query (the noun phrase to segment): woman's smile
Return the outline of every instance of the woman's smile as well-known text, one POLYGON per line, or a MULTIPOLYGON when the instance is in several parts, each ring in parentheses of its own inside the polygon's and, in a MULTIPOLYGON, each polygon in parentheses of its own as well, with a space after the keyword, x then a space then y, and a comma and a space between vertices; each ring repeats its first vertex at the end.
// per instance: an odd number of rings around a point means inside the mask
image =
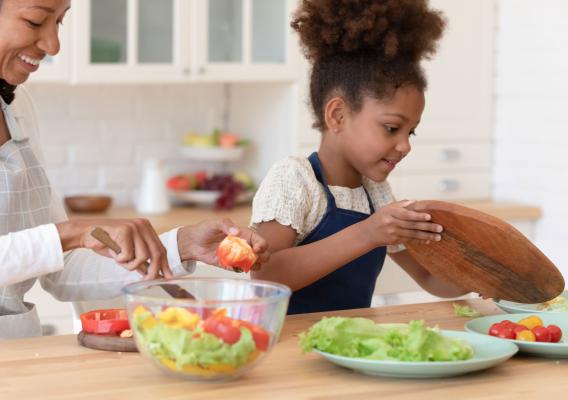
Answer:
POLYGON ((20 65, 29 73, 34 72, 38 69, 41 62, 41 59, 35 58, 22 54, 18 54, 17 59, 18 57, 19 65, 20 65))

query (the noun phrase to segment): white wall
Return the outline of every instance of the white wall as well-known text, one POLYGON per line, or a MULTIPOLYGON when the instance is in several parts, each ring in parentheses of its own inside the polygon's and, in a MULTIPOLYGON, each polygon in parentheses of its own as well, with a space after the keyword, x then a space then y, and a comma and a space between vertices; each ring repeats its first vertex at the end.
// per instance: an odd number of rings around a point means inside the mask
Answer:
POLYGON ((203 169, 213 172, 231 172, 238 169, 245 169, 259 183, 273 163, 291 153, 290 137, 294 128, 293 105, 296 87, 291 84, 264 84, 229 85, 217 84, 133 85, 80 86, 36 84, 27 85, 36 106, 48 173, 52 184, 61 195, 103 193, 113 195, 115 205, 131 205, 141 178, 142 162, 149 157, 157 157, 165 160, 165 174, 190 172, 203 169), (251 142, 243 161, 236 163, 191 162, 179 155, 178 148, 184 134, 188 132, 207 133, 217 127, 233 131, 251 142))
POLYGON ((493 179, 494 195, 497 200, 510 200, 539 205, 543 211, 543 218, 538 222, 536 232, 536 244, 568 277, 568 234, 566 227, 568 212, 566 201, 568 194, 568 183, 565 176, 568 165, 568 2, 564 0, 498 0, 498 19, 496 41, 496 60, 495 161, 493 179))

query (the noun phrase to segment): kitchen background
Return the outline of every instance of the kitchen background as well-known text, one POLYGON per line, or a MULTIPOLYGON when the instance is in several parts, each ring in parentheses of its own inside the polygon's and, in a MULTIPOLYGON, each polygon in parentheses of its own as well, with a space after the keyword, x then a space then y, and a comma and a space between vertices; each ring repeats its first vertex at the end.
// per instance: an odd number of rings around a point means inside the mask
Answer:
MULTIPOLYGON (((307 155, 317 147, 319 135, 310 128, 311 119, 306 103, 307 68, 288 25, 290 11, 297 1, 293 0, 77 0, 62 30, 62 54, 41 68, 28 87, 35 100, 49 175, 54 186, 63 195, 94 193, 111 194, 116 208, 134 205, 145 159, 160 158, 165 164, 167 175, 204 169, 215 172, 245 170, 259 183, 272 163, 290 154, 307 155), (187 132, 208 134, 215 128, 233 132, 250 142, 241 161, 212 162, 184 157, 179 151, 187 132)), ((568 170, 568 137, 561 132, 567 121, 568 58, 567 3, 560 0, 434 0, 431 4, 444 11, 450 23, 436 58, 425 65, 429 76, 428 105, 410 157, 398 168, 391 181, 397 197, 483 203, 508 203, 540 207, 541 218, 514 216, 508 220, 528 235, 567 275, 568 257, 564 251, 567 236, 562 222, 568 220, 564 198, 568 193, 561 171, 568 170)), ((32 295, 44 320, 56 326, 58 333, 69 331, 69 308, 55 303, 36 290, 32 295)), ((385 282, 401 281, 402 277, 391 268, 385 271, 385 282)), ((408 283, 393 288, 390 294, 418 289, 408 283)))

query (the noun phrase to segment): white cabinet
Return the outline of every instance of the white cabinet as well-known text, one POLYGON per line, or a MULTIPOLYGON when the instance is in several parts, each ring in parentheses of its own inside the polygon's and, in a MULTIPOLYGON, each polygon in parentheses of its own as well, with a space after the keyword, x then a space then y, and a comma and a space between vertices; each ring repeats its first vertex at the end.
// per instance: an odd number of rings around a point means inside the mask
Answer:
POLYGON ((35 81, 54 81, 80 83, 136 83, 193 82, 293 81, 297 74, 293 54, 298 50, 289 26, 289 16, 295 4, 295 0, 83 0, 73 4, 73 14, 68 16, 66 23, 72 27, 72 32, 62 33, 62 55, 56 59, 56 63, 64 63, 66 68, 52 68, 46 63, 35 76, 35 81))

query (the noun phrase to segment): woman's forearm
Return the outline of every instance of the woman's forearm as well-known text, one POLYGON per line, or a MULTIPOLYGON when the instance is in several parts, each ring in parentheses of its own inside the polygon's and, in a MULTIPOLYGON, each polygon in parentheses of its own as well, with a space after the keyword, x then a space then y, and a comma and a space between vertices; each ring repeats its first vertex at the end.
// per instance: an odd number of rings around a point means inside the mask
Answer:
POLYGON ((313 283, 331 273, 344 265, 377 247, 363 225, 359 223, 344 229, 337 233, 326 238, 310 244, 283 249, 272 253, 269 262, 263 265, 261 270, 252 272, 253 278, 273 281, 288 285, 294 292, 313 283))

